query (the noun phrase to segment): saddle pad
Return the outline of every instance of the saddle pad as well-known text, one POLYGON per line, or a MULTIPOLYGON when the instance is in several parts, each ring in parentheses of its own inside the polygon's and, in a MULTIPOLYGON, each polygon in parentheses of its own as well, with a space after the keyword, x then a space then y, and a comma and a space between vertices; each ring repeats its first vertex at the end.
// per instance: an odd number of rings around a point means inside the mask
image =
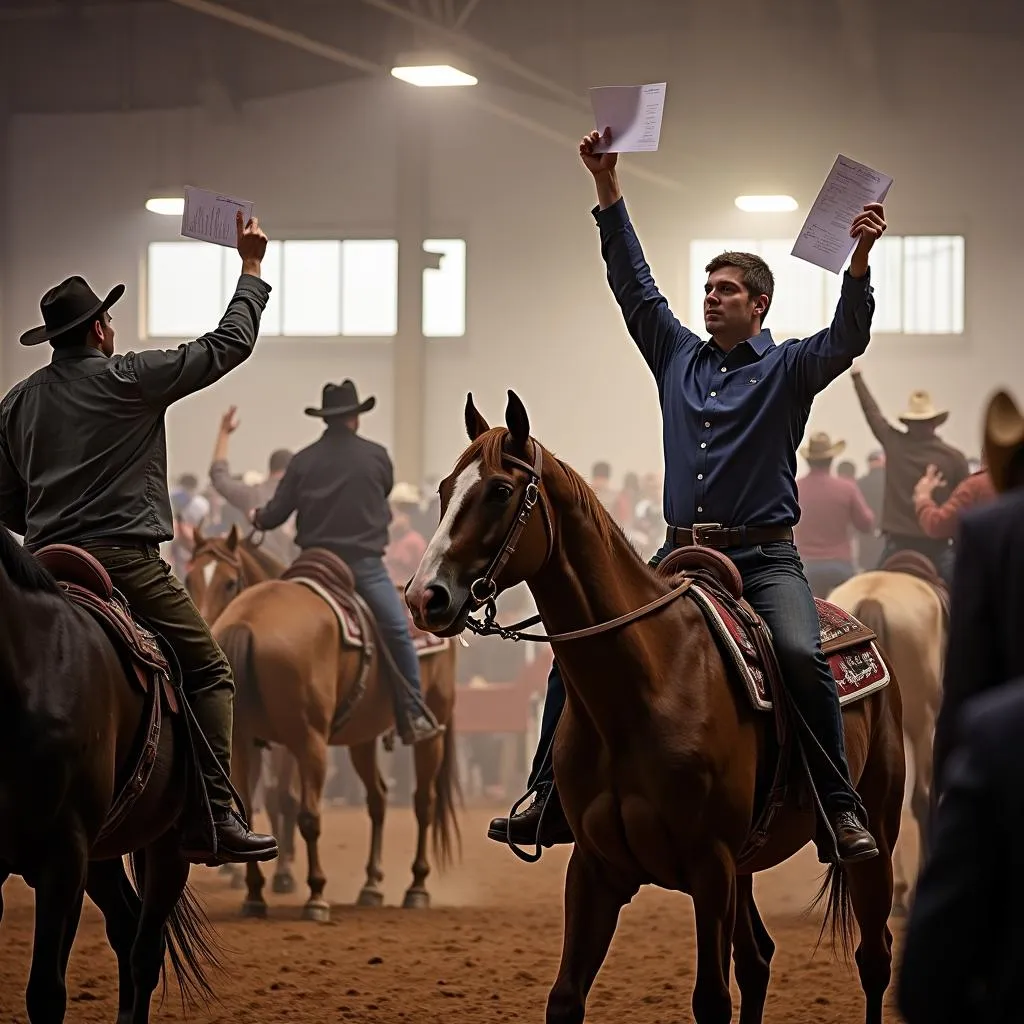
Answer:
MULTIPOLYGON (((845 611, 817 598, 822 647, 837 686, 841 706, 858 701, 888 685, 890 674, 877 646, 873 633, 845 611)), ((698 584, 692 587, 688 592, 701 609, 724 654, 735 667, 744 683, 753 707, 761 711, 769 711, 773 708, 767 675, 744 625, 737 621, 715 597, 698 584)))
MULTIPOLYGON (((298 583, 313 591, 329 605, 339 623, 343 644, 347 647, 355 649, 363 649, 363 636, 359 621, 351 607, 338 601, 318 580, 297 576, 289 577, 288 582, 298 583)), ((406 619, 411 638, 418 657, 421 658, 447 650, 451 642, 449 638, 441 638, 419 630, 414 624, 409 610, 406 606, 406 619)))

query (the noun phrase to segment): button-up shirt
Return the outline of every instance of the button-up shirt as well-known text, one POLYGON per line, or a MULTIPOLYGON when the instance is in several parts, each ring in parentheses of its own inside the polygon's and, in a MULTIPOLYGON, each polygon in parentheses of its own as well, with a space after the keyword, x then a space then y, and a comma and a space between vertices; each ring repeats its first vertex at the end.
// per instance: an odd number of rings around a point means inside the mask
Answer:
POLYGON ((604 210, 594 209, 611 287, 630 333, 657 380, 662 410, 665 463, 664 512, 668 524, 717 523, 730 526, 794 525, 800 518, 796 481, 796 448, 803 435, 814 396, 851 365, 868 345, 874 301, 868 275, 858 280, 846 273, 832 325, 810 337, 776 344, 767 329, 725 354, 713 341, 702 339, 678 321, 655 283, 622 200, 604 210))
POLYGON ((16 533, 25 534, 25 546, 32 549, 48 544, 120 539, 156 544, 172 539, 172 511, 168 492, 165 411, 174 402, 214 383, 250 356, 271 288, 258 277, 243 275, 217 329, 176 349, 130 352, 109 357, 88 346, 55 349, 51 362, 15 386, 0 404, 0 521, 16 533))
POLYGON ((853 564, 852 530, 867 534, 874 526, 874 517, 856 483, 833 475, 828 469, 814 468, 798 480, 798 493, 802 516, 795 533, 795 542, 803 561, 840 561, 853 564))

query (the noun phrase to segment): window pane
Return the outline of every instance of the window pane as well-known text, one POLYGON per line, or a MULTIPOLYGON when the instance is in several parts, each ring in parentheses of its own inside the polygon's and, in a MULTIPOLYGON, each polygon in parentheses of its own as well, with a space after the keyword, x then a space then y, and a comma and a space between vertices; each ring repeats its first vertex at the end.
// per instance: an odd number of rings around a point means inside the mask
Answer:
MULTIPOLYGON (((270 241, 261 266, 261 278, 272 288, 267 305, 261 317, 259 332, 260 337, 281 335, 281 312, 282 304, 280 283, 281 241, 270 241)), ((224 248, 224 291, 221 308, 226 309, 227 305, 234 293, 241 271, 241 262, 237 251, 224 248)))
POLYGON ((397 332, 398 302, 398 244, 396 240, 349 240, 342 242, 341 332, 349 336, 394 336, 397 332))
POLYGON ((772 270, 775 281, 774 295, 766 320, 777 342, 792 337, 805 337, 827 327, 832 318, 832 310, 827 310, 825 304, 827 271, 791 255, 793 244, 791 239, 772 239, 761 242, 760 254, 772 270))
POLYGON ((759 250, 759 242, 750 239, 734 240, 693 240, 690 245, 689 292, 689 312, 687 325, 691 330, 700 335, 705 333, 703 313, 704 288, 708 275, 704 268, 716 256, 726 251, 743 251, 757 254, 759 250))
POLYGON ((158 242, 149 244, 147 268, 147 336, 152 337, 191 339, 215 328, 223 312, 223 264, 221 247, 201 242, 158 242))
POLYGON ((423 272, 423 307, 422 330, 425 337, 459 337, 465 335, 466 295, 466 242, 460 239, 430 239, 423 243, 424 252, 441 254, 440 269, 426 268, 423 272))
POLYGON ((872 333, 899 333, 904 330, 903 317, 903 285, 904 239, 898 236, 882 237, 875 244, 870 253, 871 280, 876 306, 872 322, 872 333))
POLYGON ((281 278, 282 328, 284 335, 309 337, 339 335, 341 331, 341 242, 336 240, 305 240, 283 242, 283 264, 281 278))
POLYGON ((904 329, 906 333, 940 334, 945 333, 962 334, 964 329, 964 238, 959 236, 925 236, 904 238, 904 267, 905 287, 903 299, 904 329))

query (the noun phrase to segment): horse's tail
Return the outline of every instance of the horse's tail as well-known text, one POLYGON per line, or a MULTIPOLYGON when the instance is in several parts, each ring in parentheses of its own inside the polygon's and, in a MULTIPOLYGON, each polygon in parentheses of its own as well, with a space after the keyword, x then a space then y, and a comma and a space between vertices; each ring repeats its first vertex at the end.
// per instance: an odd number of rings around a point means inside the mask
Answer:
MULTIPOLYGON (((165 932, 167 954, 180 990, 183 1010, 187 1011, 209 1007, 216 997, 209 978, 211 972, 223 973, 224 965, 218 953, 219 943, 213 927, 201 905, 190 887, 186 885, 166 921, 165 932)), ((132 880, 137 890, 142 894, 145 874, 145 854, 141 851, 130 856, 132 880)), ((167 968, 166 960, 161 964, 162 990, 165 996, 167 988, 167 968)))
POLYGON ((840 949, 845 960, 849 960, 855 937, 854 932, 854 919, 847 875, 841 864, 834 863, 829 866, 823 882, 811 905, 812 910, 825 902, 825 911, 816 947, 820 945, 827 929, 830 929, 833 951, 840 949))
POLYGON ((458 772, 454 715, 448 720, 443 740, 444 745, 442 759, 435 783, 436 796, 432 834, 434 854, 439 867, 443 870, 451 865, 456 857, 461 855, 461 833, 456 815, 456 803, 462 804, 462 795, 458 772))
POLYGON ((235 699, 239 704, 257 702, 259 698, 253 650, 253 635, 250 626, 240 623, 235 623, 226 627, 217 639, 231 667, 235 685, 235 699))
POLYGON ((884 608, 881 602, 877 598, 870 597, 859 600, 852 613, 861 623, 874 632, 884 653, 888 650, 889 642, 889 631, 884 608))

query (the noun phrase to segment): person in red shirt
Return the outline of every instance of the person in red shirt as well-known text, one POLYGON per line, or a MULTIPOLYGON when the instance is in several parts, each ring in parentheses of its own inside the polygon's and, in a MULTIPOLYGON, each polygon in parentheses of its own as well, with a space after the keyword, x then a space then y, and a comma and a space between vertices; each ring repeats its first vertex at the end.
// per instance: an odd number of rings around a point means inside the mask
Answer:
POLYGON ((401 481, 394 486, 389 499, 393 516, 389 528, 389 542, 384 557, 384 563, 389 575, 396 586, 404 587, 415 573, 426 550, 426 541, 413 524, 414 516, 420 505, 420 495, 417 487, 401 481))
POLYGON ((852 532, 871 533, 875 524, 874 516, 854 480, 831 474, 832 461, 846 448, 843 440, 833 442, 828 433, 814 433, 800 453, 809 465, 809 472, 797 481, 801 517, 794 531, 794 536, 812 592, 816 597, 825 597, 836 587, 854 575, 852 532))
POLYGON ((944 504, 938 505, 933 496, 935 490, 945 486, 945 479, 936 466, 931 463, 913 491, 914 507, 922 530, 927 537, 935 539, 955 539, 962 514, 970 508, 985 504, 995 499, 996 491, 987 465, 958 484, 944 504))

